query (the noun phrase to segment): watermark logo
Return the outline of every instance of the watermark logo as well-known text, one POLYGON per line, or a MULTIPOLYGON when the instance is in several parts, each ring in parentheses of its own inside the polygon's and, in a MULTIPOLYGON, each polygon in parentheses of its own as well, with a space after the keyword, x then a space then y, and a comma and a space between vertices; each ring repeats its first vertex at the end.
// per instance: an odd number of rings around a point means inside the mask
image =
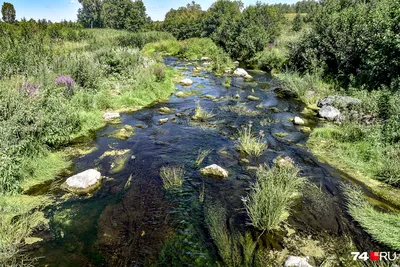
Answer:
POLYGON ((392 252, 351 252, 351 255, 353 255, 353 260, 374 261, 386 261, 393 262, 399 260, 400 260, 400 253, 392 252))

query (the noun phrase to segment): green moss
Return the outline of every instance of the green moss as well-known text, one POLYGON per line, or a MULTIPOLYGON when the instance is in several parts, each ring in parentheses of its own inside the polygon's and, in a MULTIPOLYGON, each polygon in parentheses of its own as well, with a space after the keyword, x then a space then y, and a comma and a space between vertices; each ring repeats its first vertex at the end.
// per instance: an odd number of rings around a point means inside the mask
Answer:
POLYGON ((278 132, 280 133, 276 133, 275 135, 280 138, 283 138, 289 135, 288 133, 284 132, 278 132))

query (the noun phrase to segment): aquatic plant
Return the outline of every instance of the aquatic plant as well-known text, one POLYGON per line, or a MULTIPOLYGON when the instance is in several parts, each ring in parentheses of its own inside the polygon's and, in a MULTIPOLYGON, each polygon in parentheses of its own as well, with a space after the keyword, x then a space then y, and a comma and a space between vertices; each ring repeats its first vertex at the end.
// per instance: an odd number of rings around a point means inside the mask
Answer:
POLYGON ((260 131, 258 136, 254 135, 252 132, 252 123, 250 123, 246 126, 242 127, 239 131, 239 135, 238 144, 237 146, 240 151, 252 156, 258 157, 262 155, 265 149, 267 149, 267 144, 266 142, 262 140, 264 136, 264 132, 260 131))
POLYGON ((241 104, 237 104, 239 105, 231 106, 233 105, 219 107, 221 108, 219 109, 225 111, 233 112, 241 116, 256 116, 260 114, 260 111, 248 109, 245 105, 241 104))
POLYGON ((198 155, 196 159, 196 160, 195 164, 198 168, 204 160, 212 151, 212 149, 204 149, 206 150, 200 149, 198 153, 198 155))
POLYGON ((289 214, 289 210, 298 191, 304 180, 298 176, 298 169, 288 166, 274 166, 270 168, 267 166, 260 166, 256 173, 257 180, 252 186, 251 191, 246 198, 243 199, 244 204, 252 225, 260 231, 270 231, 278 228, 281 222, 287 218, 289 214))
POLYGON ((164 184, 164 188, 168 190, 169 189, 181 187, 183 183, 184 173, 184 168, 181 166, 162 166, 160 170, 160 175, 162 179, 164 184))
POLYGON ((223 85, 225 86, 223 87, 230 88, 231 87, 231 83, 232 79, 230 77, 226 77, 223 85))
POLYGON ((212 114, 214 113, 208 112, 202 108, 199 102, 197 102, 197 105, 195 109, 195 113, 193 117, 191 117, 195 120, 199 120, 203 121, 213 117, 216 115, 212 114))
POLYGON ((252 235, 248 232, 244 234, 244 235, 238 232, 229 231, 226 222, 226 212, 221 203, 214 203, 214 205, 208 205, 206 208, 206 222, 211 236, 225 265, 228 266, 252 266, 254 253, 257 243, 253 241, 252 235))

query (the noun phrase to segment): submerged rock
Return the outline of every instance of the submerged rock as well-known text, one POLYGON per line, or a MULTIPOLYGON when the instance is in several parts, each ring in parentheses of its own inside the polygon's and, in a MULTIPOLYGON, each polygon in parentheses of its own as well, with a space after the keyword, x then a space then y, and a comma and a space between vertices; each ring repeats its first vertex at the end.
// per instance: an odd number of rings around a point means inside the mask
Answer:
POLYGON ((96 170, 92 169, 88 170, 80 173, 68 178, 62 187, 63 187, 69 191, 80 194, 88 193, 97 189, 101 184, 101 173, 96 170))
POLYGON ((352 97, 346 96, 329 96, 319 100, 317 104, 318 107, 331 106, 332 106, 338 109, 343 109, 355 107, 361 105, 361 100, 352 97))
POLYGON ((219 166, 215 164, 214 164, 212 165, 211 165, 201 169, 200 172, 202 175, 207 176, 219 178, 224 179, 224 178, 228 178, 228 171, 219 166))
POLYGON ((124 140, 128 139, 130 137, 134 136, 134 127, 133 127, 129 125, 125 125, 122 129, 117 130, 108 136, 111 138, 114 138, 124 140))
POLYGON ((179 82, 182 86, 190 86, 194 83, 193 82, 191 79, 187 78, 183 79, 179 82))
POLYGON ((274 89, 274 90, 278 97, 285 98, 294 98, 298 97, 297 93, 294 92, 286 88, 280 87, 278 87, 274 89))
POLYGON ((308 257, 302 258, 304 257, 290 256, 289 256, 285 262, 284 266, 287 267, 314 267, 308 263, 308 257))
POLYGON ((251 95, 250 94, 247 98, 248 100, 253 101, 257 101, 261 98, 251 95))
POLYGON ((237 68, 234 72, 233 74, 236 76, 243 77, 250 76, 247 72, 247 71, 241 68, 237 68))
POLYGON ((162 114, 168 114, 172 113, 171 109, 167 107, 160 107, 158 111, 162 114))
POLYGON ((341 114, 339 110, 336 108, 332 106, 324 106, 319 110, 319 114, 318 112, 319 117, 326 119, 330 121, 333 121, 338 119, 341 114))
POLYGON ((312 131, 310 127, 304 127, 300 129, 301 132, 306 133, 311 133, 312 131))
POLYGON ((278 156, 278 157, 273 160, 275 161, 273 161, 275 165, 281 168, 287 167, 288 168, 294 168, 294 163, 293 159, 288 156, 282 157, 283 156, 278 156))
POLYGON ((293 119, 295 120, 292 122, 296 125, 304 125, 305 123, 305 121, 301 118, 297 116, 293 119))
POLYGON ((120 114, 118 113, 108 112, 104 114, 103 117, 106 120, 112 120, 120 118, 120 114))
POLYGON ((158 122, 158 124, 162 125, 163 124, 167 123, 169 120, 169 118, 162 118, 164 119, 159 119, 158 122))
POLYGON ((179 91, 174 95, 177 97, 182 98, 186 96, 186 95, 183 91, 179 91))

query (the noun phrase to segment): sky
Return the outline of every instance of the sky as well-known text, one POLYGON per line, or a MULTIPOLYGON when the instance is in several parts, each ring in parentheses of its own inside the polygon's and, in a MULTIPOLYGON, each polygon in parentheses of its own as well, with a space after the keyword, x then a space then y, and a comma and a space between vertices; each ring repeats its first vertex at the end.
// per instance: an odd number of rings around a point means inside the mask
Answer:
MULTIPOLYGON (((24 17, 29 20, 31 18, 36 20, 45 18, 54 22, 64 20, 69 20, 76 21, 77 10, 81 7, 78 0, 7 0, 6 2, 12 3, 15 7, 18 20, 24 17)), ((175 9, 188 3, 192 0, 143 0, 144 3, 147 9, 147 14, 154 20, 163 20, 165 15, 171 8, 175 9)), ((261 2, 270 4, 277 3, 286 3, 291 4, 297 2, 297 0, 262 0, 261 2)), ((195 2, 199 4, 204 10, 208 9, 215 0, 199 0, 195 2)), ((254 4, 258 1, 256 0, 241 0, 246 6, 254 4)), ((0 0, 0 5, 4 2, 0 0)))

